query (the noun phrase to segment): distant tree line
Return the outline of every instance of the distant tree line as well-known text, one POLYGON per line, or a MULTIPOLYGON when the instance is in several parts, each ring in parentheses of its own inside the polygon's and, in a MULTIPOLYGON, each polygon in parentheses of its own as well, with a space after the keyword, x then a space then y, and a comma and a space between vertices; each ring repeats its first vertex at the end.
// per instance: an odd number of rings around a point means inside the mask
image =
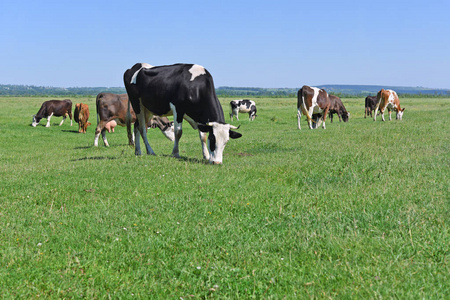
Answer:
MULTIPOLYGON (((26 85, 0 85, 0 96, 37 96, 72 97, 94 97, 101 92, 107 92, 119 94, 126 93, 125 87, 78 87, 64 88, 26 85)), ((342 98, 363 97, 370 95, 375 95, 382 88, 395 90, 401 97, 450 97, 450 89, 433 89, 418 87, 398 87, 380 86, 358 85, 321 85, 320 88, 324 88, 328 92, 342 98)), ((216 92, 219 97, 253 98, 264 97, 278 98, 297 97, 297 92, 299 88, 265 88, 243 87, 225 87, 217 87, 216 92)))
POLYGON ((117 87, 73 87, 69 88, 47 87, 43 86, 21 85, 0 85, 0 96, 52 96, 65 97, 88 96, 95 96, 101 92, 107 92, 119 94, 126 93, 125 88, 117 87))

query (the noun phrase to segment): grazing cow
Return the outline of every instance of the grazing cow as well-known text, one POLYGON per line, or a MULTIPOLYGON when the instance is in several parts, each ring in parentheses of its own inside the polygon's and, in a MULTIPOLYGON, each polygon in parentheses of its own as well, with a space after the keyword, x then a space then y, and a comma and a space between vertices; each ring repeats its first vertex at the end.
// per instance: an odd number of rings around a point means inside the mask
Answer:
POLYGON ((307 117, 307 118, 310 129, 317 128, 323 122, 322 128, 326 129, 325 123, 326 117, 331 106, 331 102, 328 93, 324 89, 320 89, 315 87, 311 87, 304 85, 298 92, 297 99, 298 97, 297 107, 298 129, 301 129, 300 122, 302 113, 307 117), (317 126, 313 127, 313 123, 312 116, 315 114, 322 114, 318 122, 317 126))
POLYGON ((370 114, 370 117, 372 117, 372 111, 374 111, 376 107, 377 103, 377 96, 367 96, 365 99, 365 111, 364 118, 370 114))
MULTIPOLYGON (((223 159, 223 151, 229 138, 238 138, 242 136, 240 133, 230 130, 238 128, 225 123, 222 107, 216 95, 212 76, 204 67, 194 64, 180 64, 154 67, 148 64, 138 63, 124 73, 124 83, 132 106, 136 114, 137 119, 134 126, 135 140, 135 155, 141 155, 139 133, 142 137, 148 154, 155 155, 147 139, 145 124, 151 115, 174 115, 175 138, 172 156, 179 158, 179 141, 182 135, 182 122, 184 118, 194 129, 198 129, 204 158, 215 164, 221 164, 223 159)), ((127 122, 127 128, 131 129, 131 124, 127 122)))
POLYGON ((345 108, 340 98, 334 95, 329 95, 330 103, 331 101, 329 113, 330 115, 330 121, 332 124, 333 120, 333 114, 337 114, 339 118, 339 122, 341 122, 341 117, 344 122, 348 121, 350 115, 345 108))
POLYGON ((236 116, 236 118, 239 122, 238 113, 240 112, 249 114, 249 121, 253 121, 257 115, 256 114, 257 111, 256 106, 254 101, 246 99, 241 99, 243 100, 232 100, 230 103, 230 117, 232 122, 233 120, 233 116, 236 116))
POLYGON ((381 89, 377 94, 377 104, 375 108, 375 112, 373 117, 375 122, 378 109, 379 107, 381 113, 382 121, 385 121, 384 116, 384 112, 387 107, 389 114, 389 120, 391 120, 391 111, 394 110, 396 111, 396 120, 402 120, 402 116, 405 108, 401 109, 399 100, 398 96, 396 92, 392 90, 387 90, 381 89))
POLYGON ((74 118, 75 122, 79 124, 79 127, 78 132, 81 133, 86 133, 87 127, 88 126, 92 123, 88 122, 89 116, 89 108, 87 104, 79 103, 77 103, 75 109, 74 114, 74 118))
POLYGON ((52 116, 58 117, 62 116, 63 118, 59 126, 63 124, 68 115, 71 121, 71 127, 72 125, 72 102, 68 99, 64 100, 52 100, 46 101, 42 104, 40 109, 37 114, 33 116, 32 126, 35 127, 37 126, 42 118, 47 118, 47 123, 45 127, 50 127, 50 120, 52 116))
MULTIPOLYGON (((97 116, 97 127, 95 133, 94 146, 98 146, 98 140, 101 132, 105 146, 110 146, 106 138, 106 131, 110 132, 114 132, 114 128, 118 125, 125 127, 126 123, 128 104, 128 94, 99 93, 96 98, 97 116)), ((174 137, 173 122, 170 122, 168 118, 162 117, 154 116, 147 125, 152 128, 158 127, 166 137, 172 141, 174 141, 174 137)), ((130 107, 131 124, 135 122, 136 118, 133 108, 130 107)), ((131 134, 129 137, 129 144, 134 145, 134 138, 131 134)))

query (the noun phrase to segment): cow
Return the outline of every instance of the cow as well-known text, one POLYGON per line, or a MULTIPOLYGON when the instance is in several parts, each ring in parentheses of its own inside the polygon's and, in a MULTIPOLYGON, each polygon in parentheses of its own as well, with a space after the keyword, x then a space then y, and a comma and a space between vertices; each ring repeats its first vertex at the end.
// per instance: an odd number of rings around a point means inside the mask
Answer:
POLYGON ((257 115, 256 114, 257 111, 255 102, 251 100, 245 99, 241 99, 243 100, 232 100, 230 103, 230 117, 232 122, 233 120, 233 116, 236 116, 236 118, 239 122, 238 113, 240 112, 249 114, 249 121, 253 121, 257 115))
POLYGON ((310 129, 317 128, 323 122, 322 128, 326 129, 325 123, 326 117, 329 111, 331 106, 331 102, 328 93, 324 89, 320 89, 316 87, 310 87, 305 85, 297 92, 297 109, 298 125, 298 129, 301 129, 300 122, 302 113, 307 117, 307 118, 310 129), (322 114, 318 121, 317 126, 313 126, 313 122, 312 118, 314 114, 322 114))
MULTIPOLYGON (((222 107, 216 95, 212 75, 203 67, 196 64, 180 64, 161 66, 153 66, 143 63, 138 63, 124 72, 124 82, 129 98, 132 107, 136 113, 137 120, 134 125, 135 141, 135 155, 141 155, 139 134, 141 135, 146 147, 147 154, 155 155, 147 139, 145 124, 151 115, 165 116, 173 114, 174 120, 175 139, 172 156, 179 158, 179 141, 182 135, 182 122, 184 118, 194 129, 198 129, 204 158, 213 164, 222 164, 224 148, 229 139, 241 138, 242 134, 231 130, 239 128, 226 123, 222 107)), ((126 127, 130 130, 132 124, 128 122, 126 127)))
POLYGON ((329 113, 330 115, 330 120, 331 124, 333 121, 333 114, 337 114, 339 118, 339 122, 341 122, 341 117, 344 122, 348 121, 350 115, 345 108, 340 98, 334 95, 329 95, 330 103, 331 101, 329 113))
POLYGON ((364 118, 370 114, 370 117, 374 117, 372 115, 372 111, 374 111, 376 107, 377 103, 377 96, 367 96, 365 99, 365 111, 364 118))
MULTIPOLYGON (((110 132, 114 132, 114 128, 118 125, 122 126, 126 126, 126 122, 128 106, 128 94, 99 93, 96 98, 97 118, 97 126, 95 131, 94 146, 98 147, 98 140, 101 132, 103 141, 105 146, 109 147, 109 144, 106 138, 106 131, 110 132)), ((170 122, 168 118, 155 116, 155 117, 151 119, 147 125, 152 128, 158 127, 169 140, 174 141, 174 137, 173 122, 170 122)), ((130 111, 131 123, 135 123, 136 117, 134 111, 130 106, 130 111)), ((134 145, 134 138, 131 134, 129 137, 129 144, 134 145)))
POLYGON ((47 123, 45 127, 50 127, 50 120, 52 116, 58 117, 62 116, 63 118, 59 125, 60 127, 63 123, 68 115, 71 121, 71 127, 72 125, 72 102, 68 99, 64 100, 49 100, 44 102, 41 106, 37 114, 33 116, 32 126, 35 127, 38 125, 42 118, 47 118, 47 123))
POLYGON ((81 133, 86 133, 87 127, 88 126, 92 123, 88 122, 89 116, 89 108, 87 104, 79 103, 77 103, 75 107, 74 114, 74 118, 75 122, 79 124, 79 127, 78 132, 81 133))
POLYGON ((396 92, 392 90, 387 90, 381 89, 377 94, 377 103, 375 108, 375 112, 373 118, 375 122, 377 114, 379 108, 380 110, 382 121, 385 121, 384 116, 384 112, 387 107, 389 114, 389 120, 391 120, 391 111, 394 110, 396 111, 396 120, 402 120, 402 116, 405 108, 401 109, 399 100, 398 96, 396 92))

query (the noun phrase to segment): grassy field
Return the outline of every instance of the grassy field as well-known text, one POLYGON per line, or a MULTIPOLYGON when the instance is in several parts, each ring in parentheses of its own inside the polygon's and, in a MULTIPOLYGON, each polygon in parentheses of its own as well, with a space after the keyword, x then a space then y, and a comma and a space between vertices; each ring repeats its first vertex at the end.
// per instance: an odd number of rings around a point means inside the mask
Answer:
MULTIPOLYGON (((93 146, 95 125, 95 98, 72 99, 73 103, 88 103, 91 109, 91 125, 86 135, 77 133, 77 123, 66 122, 58 128, 61 118, 52 118, 50 129, 44 127, 45 119, 36 129, 30 126, 32 117, 46 98, 4 98, 0 99, 0 299, 62 298, 115 299, 147 298, 156 299, 248 299, 360 298, 443 299, 450 297, 449 234, 449 99, 400 99, 406 109, 402 121, 374 122, 363 118, 363 99, 342 99, 352 116, 348 123, 327 123, 327 129, 309 130, 304 117, 301 131, 297 130, 296 99, 257 98, 258 116, 253 123, 244 115, 231 124, 239 125, 243 137, 228 142, 222 166, 207 165, 203 160, 198 134, 185 122, 180 148, 181 160, 170 157, 172 145, 158 130, 149 130, 150 143, 158 156, 135 157, 133 149, 127 146, 126 129, 119 128, 107 137, 111 148, 93 146)), ((229 98, 222 101, 227 121, 229 98)))

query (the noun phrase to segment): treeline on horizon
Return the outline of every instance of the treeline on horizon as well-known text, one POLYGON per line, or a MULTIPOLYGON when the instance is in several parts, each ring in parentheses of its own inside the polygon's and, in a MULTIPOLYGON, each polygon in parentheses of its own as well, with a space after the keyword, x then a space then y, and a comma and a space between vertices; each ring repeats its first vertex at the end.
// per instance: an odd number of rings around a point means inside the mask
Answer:
MULTIPOLYGON (((68 97, 94 97, 101 92, 106 92, 118 94, 126 93, 125 88, 119 87, 76 87, 64 88, 26 85, 0 85, 0 96, 33 96, 68 97)), ((375 95, 382 88, 395 90, 401 97, 450 97, 450 89, 434 89, 419 87, 401 87, 389 86, 367 85, 319 85, 318 87, 323 88, 328 92, 337 96, 346 98, 361 97, 365 97, 369 95, 375 95)), ((299 88, 264 88, 242 87, 225 87, 217 87, 216 92, 219 97, 246 97, 251 98, 266 97, 279 98, 296 97, 299 88)))

